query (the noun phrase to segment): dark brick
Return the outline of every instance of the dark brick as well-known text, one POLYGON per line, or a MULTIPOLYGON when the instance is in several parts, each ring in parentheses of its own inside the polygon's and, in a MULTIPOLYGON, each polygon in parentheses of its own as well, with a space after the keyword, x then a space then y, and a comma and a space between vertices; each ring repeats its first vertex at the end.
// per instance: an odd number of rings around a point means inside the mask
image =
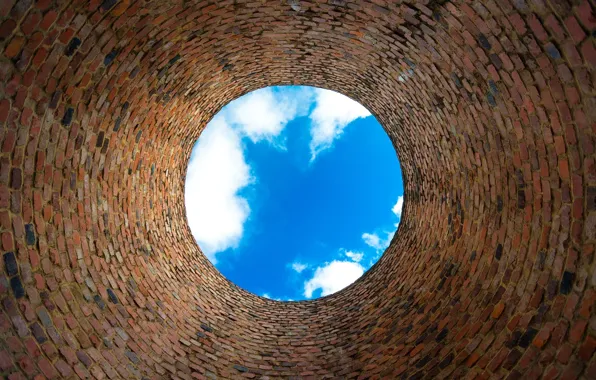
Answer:
POLYGON ((14 252, 8 252, 4 254, 4 259, 5 269, 8 276, 10 277, 18 274, 18 264, 14 252))
POLYGON ((442 370, 443 369, 449 366, 452 362, 454 358, 454 357, 453 353, 449 353, 439 364, 439 366, 442 370))
MULTIPOLYGON (((55 109, 57 106, 61 98, 62 94, 62 92, 58 90, 53 93, 51 100, 48 106, 51 109, 55 109)), ((72 118, 72 114, 68 117, 72 118)), ((68 124, 70 124, 70 121, 68 121, 68 124)))
POLYGON ((96 147, 102 147, 104 139, 104 132, 102 131, 100 132, 99 132, 96 143, 96 147))
POLYGON ((181 58, 179 54, 178 54, 172 58, 168 63, 168 66, 172 67, 171 66, 173 65, 181 58))
POLYGON ((33 224, 26 224, 25 227, 25 233, 26 243, 29 245, 34 245, 36 242, 36 238, 33 224))
POLYGON ((558 49, 550 42, 545 45, 545 49, 547 53, 551 58, 556 59, 561 59, 561 55, 558 49))
POLYGON ((24 297, 25 293, 25 291, 21 281, 20 277, 16 276, 10 279, 10 284, 13 291, 14 296, 18 299, 24 297))
POLYGON ((70 107, 68 108, 67 108, 64 115, 62 119, 62 125, 64 126, 68 126, 71 124, 74 112, 74 109, 70 107))
POLYGON ((93 299, 94 299, 95 302, 101 310, 105 309, 106 305, 102 298, 98 295, 94 295, 93 299))
POLYGON ((32 333, 34 337, 39 344, 46 342, 48 338, 47 337, 43 329, 39 323, 38 322, 34 322, 30 327, 32 333))
POLYGON ((498 244, 496 248, 495 254, 495 258, 498 260, 500 260, 502 256, 503 248, 502 244, 498 244))
POLYGON ((498 70, 502 69, 503 65, 502 61, 498 55, 493 53, 494 54, 490 54, 489 57, 490 60, 493 64, 497 70, 498 70))
POLYGON ((425 356, 416 362, 415 366, 418 368, 423 368, 431 359, 430 355, 427 355, 425 356))
POLYGON ((463 86, 463 85, 460 79, 456 73, 451 73, 451 77, 455 84, 457 88, 462 88, 463 86))
POLYGON ((487 92, 486 97, 489 104, 493 107, 495 107, 497 104, 493 94, 491 92, 487 92))
POLYGON ((114 50, 105 56, 105 57, 103 62, 105 66, 109 66, 114 60, 117 56, 119 52, 116 50, 114 50))
POLYGON ((524 209, 526 205, 525 191, 523 190, 518 190, 517 195, 518 193, 518 200, 517 204, 519 209, 524 209))
POLYGON ((492 46, 491 45, 488 40, 484 34, 480 34, 478 37, 478 41, 481 47, 487 50, 490 50, 492 46))
POLYGON ((516 330, 511 333, 511 334, 509 338, 510 339, 505 342, 505 346, 508 348, 513 348, 519 345, 520 340, 522 336, 522 335, 521 331, 517 330, 516 330))
POLYGON ((100 8, 103 11, 108 11, 118 3, 118 0, 105 0, 101 3, 100 8))
POLYGON ((81 44, 81 40, 79 38, 75 37, 70 41, 70 42, 66 48, 65 51, 65 55, 69 57, 73 55, 74 53, 78 48, 81 44))
POLYGON ((129 360, 135 364, 137 364, 139 363, 139 359, 135 353, 129 350, 126 350, 125 353, 129 360))
POLYGON ((563 294, 568 294, 571 292, 575 278, 575 273, 570 272, 568 271, 564 271, 560 286, 560 293, 563 294))
POLYGON ((37 309, 37 314, 44 327, 48 328, 52 326, 53 324, 51 317, 48 312, 44 307, 41 307, 37 309))
POLYGON ((519 340, 519 346, 523 348, 527 348, 530 344, 536 335, 538 331, 536 329, 532 328, 528 328, 524 334, 523 334, 519 340))
POLYGON ((113 291, 112 289, 108 288, 106 289, 108 296, 109 301, 115 304, 118 304, 119 301, 117 296, 116 295, 113 291))
POLYGON ((511 370, 515 365, 520 358, 521 358, 522 354, 519 350, 515 349, 513 349, 505 359, 502 364, 502 367, 508 370, 511 370))
POLYGON ((586 202, 588 211, 595 211, 596 209, 596 186, 591 186, 587 187, 587 198, 586 202))
POLYGON ((448 330, 447 328, 443 328, 437 336, 436 339, 437 342, 441 342, 447 335, 448 334, 448 330))
MULTIPOLYGON (((496 84, 493 80, 489 80, 488 82, 490 90, 492 94, 497 94, 498 92, 498 88, 496 84)), ((502 209, 502 198, 503 197, 499 196, 497 198, 497 203, 498 205, 500 201, 501 209, 502 209)), ((497 210, 500 212, 502 210, 497 210)))
POLYGON ((115 124, 113 130, 115 132, 119 131, 121 122, 121 118, 119 117, 118 117, 115 122, 115 124))
POLYGON ((11 188, 17 190, 21 189, 22 183, 22 170, 19 168, 13 168, 11 172, 11 188))

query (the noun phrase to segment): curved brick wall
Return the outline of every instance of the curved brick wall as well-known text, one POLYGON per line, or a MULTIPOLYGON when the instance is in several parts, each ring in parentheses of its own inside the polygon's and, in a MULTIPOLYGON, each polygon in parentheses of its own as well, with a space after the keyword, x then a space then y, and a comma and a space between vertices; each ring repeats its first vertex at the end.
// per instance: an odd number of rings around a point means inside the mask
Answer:
POLYGON ((187 378, 509 378, 596 378, 596 262, 595 70, 595 13, 588 0, 386 1, 382 0, 268 1, 3 0, 0 5, 0 232, 3 264, 0 280, 0 373, 11 379, 32 377, 187 378), (403 166, 406 206, 399 232, 380 261, 355 284, 332 296, 308 302, 282 303, 259 298, 229 283, 208 261, 195 244, 185 220, 183 183, 191 147, 210 117, 232 99, 260 87, 280 84, 315 85, 337 90, 361 102, 375 114, 392 139, 403 166))

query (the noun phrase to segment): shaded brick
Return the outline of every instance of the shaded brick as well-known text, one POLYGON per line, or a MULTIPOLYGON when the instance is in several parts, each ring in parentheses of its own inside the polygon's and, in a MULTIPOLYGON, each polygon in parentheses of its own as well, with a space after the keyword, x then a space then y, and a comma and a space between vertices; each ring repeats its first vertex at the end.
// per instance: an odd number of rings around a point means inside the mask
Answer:
POLYGON ((74 112, 74 109, 69 107, 70 108, 67 108, 62 119, 62 125, 67 126, 68 126, 71 124, 74 112))
POLYGON ((6 272, 9 277, 18 274, 18 266, 14 252, 8 252, 3 255, 4 259, 5 269, 6 272))
POLYGON ((571 292, 575 278, 575 273, 565 271, 561 280, 560 287, 560 293, 563 294, 568 294, 571 292))
POLYGON ((25 291, 22 283, 20 277, 16 276, 10 279, 10 284, 13 291, 14 296, 18 299, 24 297, 25 293, 25 291))
POLYGON ((29 245, 34 245, 36 242, 36 240, 34 228, 32 224, 26 224, 25 227, 25 233, 26 243, 29 245))
POLYGON ((79 38, 75 37, 70 41, 70 42, 66 48, 65 51, 65 55, 69 57, 73 55, 80 45, 81 44, 81 40, 79 38))

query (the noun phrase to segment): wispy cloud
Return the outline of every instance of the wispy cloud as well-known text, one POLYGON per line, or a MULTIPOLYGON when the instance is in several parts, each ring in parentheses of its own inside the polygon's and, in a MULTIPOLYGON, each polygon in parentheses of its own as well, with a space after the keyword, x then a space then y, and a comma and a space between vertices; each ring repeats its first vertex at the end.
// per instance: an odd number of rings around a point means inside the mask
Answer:
POLYGON ((292 298, 284 297, 279 298, 273 297, 268 293, 263 293, 261 296, 265 298, 277 301, 293 301, 293 299, 292 298))
POLYGON ((238 191, 250 184, 252 179, 249 167, 245 160, 240 138, 234 130, 227 124, 223 118, 216 118, 210 122, 209 126, 203 133, 192 153, 186 179, 185 194, 185 199, 188 221, 194 236, 204 252, 212 262, 216 262, 215 253, 237 246, 243 234, 243 226, 250 213, 250 208, 247 200, 238 195, 238 191))
POLYGON ((300 262, 294 262, 291 264, 291 268, 298 273, 300 273, 304 271, 304 270, 308 268, 308 265, 300 262))
POLYGON ((304 116, 308 113, 313 96, 313 90, 305 88, 285 88, 281 90, 274 90, 270 88, 263 88, 250 93, 233 101, 224 109, 226 118, 241 134, 246 136, 254 142, 262 140, 271 140, 281 134, 287 123, 300 116, 304 116))
POLYGON ((382 250, 386 249, 389 245, 394 235, 394 232, 385 232, 385 238, 380 237, 377 233, 363 233, 362 238, 367 245, 377 250, 382 250))
POLYGON ((364 253, 360 252, 347 251, 346 250, 345 255, 353 261, 355 262, 359 262, 363 259, 364 255, 364 253))
POLYGON ((358 263, 351 261, 343 261, 335 260, 317 268, 314 273, 313 277, 304 283, 304 296, 307 298, 312 298, 314 292, 321 288, 321 296, 325 296, 336 292, 346 287, 363 275, 364 271, 364 267, 358 263))
MULTIPOLYGON (((378 251, 385 250, 389 245, 395 233, 394 231, 387 231, 387 228, 384 228, 384 232, 363 233, 362 238, 365 243, 366 244, 371 247, 378 251)), ((395 204, 392 208, 391 211, 397 216, 398 220, 394 223, 394 227, 397 228, 399 224, 399 220, 401 217, 403 206, 404 200, 403 196, 399 196, 395 204)))
POLYGON ((398 218, 402 218, 401 217, 403 206, 403 200, 404 202, 403 196, 399 196, 395 205, 393 206, 392 211, 398 218))
POLYGON ((310 115, 311 123, 311 140, 310 144, 311 162, 315 159, 318 154, 332 146, 334 141, 342 134, 344 129, 348 124, 357 119, 367 117, 371 115, 369 111, 357 102, 339 93, 328 90, 318 89, 316 92, 316 107, 310 115))

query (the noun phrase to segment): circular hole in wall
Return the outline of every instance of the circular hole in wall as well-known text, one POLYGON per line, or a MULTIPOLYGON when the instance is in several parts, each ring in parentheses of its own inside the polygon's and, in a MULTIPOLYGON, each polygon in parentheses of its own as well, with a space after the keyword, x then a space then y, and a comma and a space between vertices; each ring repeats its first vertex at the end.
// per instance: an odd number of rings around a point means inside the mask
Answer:
POLYGON ((282 86, 265 88, 251 92, 229 103, 209 122, 192 150, 186 177, 185 197, 188 222, 194 237, 203 252, 227 278, 243 288, 261 296, 283 301, 310 299, 331 294, 344 288, 356 280, 379 259, 394 235, 400 221, 404 198, 400 166, 394 148, 382 127, 366 108, 342 94, 328 90, 304 86, 282 86))

